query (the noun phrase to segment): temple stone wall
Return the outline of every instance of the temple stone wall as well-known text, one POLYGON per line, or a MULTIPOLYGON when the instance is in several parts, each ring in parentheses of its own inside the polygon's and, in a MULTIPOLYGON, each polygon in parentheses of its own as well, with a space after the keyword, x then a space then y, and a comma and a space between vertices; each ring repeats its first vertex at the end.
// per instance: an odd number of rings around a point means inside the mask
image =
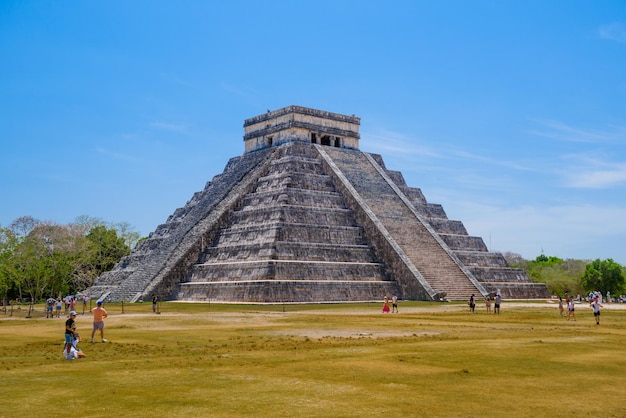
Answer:
POLYGON ((245 153, 274 146, 279 146, 288 142, 296 141, 310 143, 312 139, 312 134, 321 141, 324 136, 332 137, 333 145, 342 148, 358 149, 360 117, 349 116, 297 106, 290 106, 276 111, 269 111, 263 115, 248 119, 244 123, 244 131, 245 153))

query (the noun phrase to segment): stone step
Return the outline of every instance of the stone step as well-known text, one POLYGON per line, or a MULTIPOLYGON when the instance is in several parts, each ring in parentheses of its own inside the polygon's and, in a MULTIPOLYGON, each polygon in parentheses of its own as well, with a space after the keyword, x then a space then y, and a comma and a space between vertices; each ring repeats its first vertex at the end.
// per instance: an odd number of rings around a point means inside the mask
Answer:
POLYGON ((281 205, 279 206, 268 206, 251 208, 245 207, 238 211, 233 212, 230 218, 233 225, 238 225, 230 229, 244 228, 257 225, 269 225, 278 222, 289 224, 293 223, 317 225, 342 226, 354 226, 354 218, 351 209, 332 207, 320 207, 289 205, 281 205))
POLYGON ((447 218, 447 216, 442 206, 443 205, 430 203, 424 204, 417 201, 413 201, 411 202, 419 215, 425 218, 438 218, 443 219, 447 218))
POLYGON ((429 218, 428 222, 438 234, 461 235, 468 235, 465 227, 462 222, 453 220, 438 218, 429 218))
POLYGON ((315 175, 306 173, 290 172, 279 172, 269 174, 258 179, 258 184, 256 188, 256 192, 262 192, 272 190, 288 188, 293 188, 309 190, 332 191, 333 187, 330 176, 326 175, 315 175))
POLYGON ((244 261, 251 261, 263 259, 314 261, 349 262, 374 262, 372 251, 367 245, 346 245, 322 243, 298 242, 288 242, 278 241, 273 243, 255 244, 249 244, 245 243, 241 245, 213 247, 206 250, 204 262, 208 263, 215 262, 244 261))
POLYGON ((324 175, 321 163, 318 159, 295 156, 284 156, 273 161, 270 168, 270 172, 287 173, 291 173, 296 172, 302 174, 324 175))
POLYGON ((254 303, 289 303, 312 302, 322 303, 339 302, 380 302, 385 295, 389 296, 398 293, 397 283, 390 281, 370 281, 366 282, 354 281, 343 281, 287 280, 281 281, 268 280, 260 281, 219 282, 205 283, 182 283, 180 289, 178 297, 183 300, 198 301, 222 301, 254 303))
POLYGON ((468 266, 469 270, 482 282, 499 282, 522 283, 528 282, 528 278, 524 270, 520 269, 514 269, 506 267, 488 267, 468 266))
POLYGON ((237 245, 245 243, 252 244, 260 244, 278 241, 295 242, 324 243, 329 243, 341 245, 363 245, 362 229, 359 227, 332 225, 292 224, 281 222, 273 222, 263 225, 235 225, 222 231, 215 246, 216 247, 237 245))
POLYGON ((259 261, 241 262, 210 263, 195 265, 187 282, 237 281, 244 280, 296 280, 300 277, 320 281, 328 280, 359 281, 376 281, 385 279, 384 271, 382 264, 368 263, 314 261, 260 260, 259 261))
POLYGON ((465 235, 439 234, 449 248, 453 250, 460 250, 483 251, 488 251, 487 247, 481 237, 477 237, 465 235))
POLYGON ((456 250, 455 253, 458 258, 462 261, 465 266, 469 267, 500 267, 509 268, 508 264, 504 256, 500 253, 481 251, 476 251, 456 250))
POLYGON ((243 210, 247 210, 270 206, 283 205, 294 205, 321 208, 345 208, 342 195, 336 192, 290 188, 251 193, 245 196, 242 201, 243 210))

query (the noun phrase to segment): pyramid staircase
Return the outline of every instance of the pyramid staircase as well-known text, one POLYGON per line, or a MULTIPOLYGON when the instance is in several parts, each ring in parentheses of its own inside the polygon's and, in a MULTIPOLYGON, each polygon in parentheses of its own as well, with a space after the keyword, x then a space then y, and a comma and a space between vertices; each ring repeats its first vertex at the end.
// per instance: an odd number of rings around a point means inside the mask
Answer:
POLYGON ((293 143, 279 147, 280 153, 258 180, 255 189, 244 196, 224 227, 220 229, 213 244, 202 253, 202 262, 193 266, 188 280, 182 283, 177 298, 185 300, 213 300, 241 302, 316 302, 378 300, 398 292, 395 282, 385 275, 385 269, 364 237, 363 228, 356 224, 352 210, 347 207, 341 194, 336 191, 330 175, 325 173, 319 154, 309 145, 293 143))
MULTIPOLYGON (((550 294, 544 283, 533 283, 523 269, 511 268, 501 253, 489 251, 482 238, 469 235, 462 222, 448 219, 442 205, 427 202, 420 189, 408 187, 401 173, 393 171, 385 170, 388 175, 409 200, 424 223, 428 224, 437 234, 467 271, 481 284, 488 294, 493 295, 499 291, 504 298, 549 298, 550 294)), ((381 156, 375 156, 380 166, 384 168, 381 156)))
POLYGON ((399 248, 408 258, 407 263, 412 264, 424 281, 438 294, 445 294, 448 299, 466 299, 472 294, 481 295, 487 293, 472 275, 460 262, 427 223, 423 222, 407 198, 370 154, 359 151, 317 147, 320 151, 330 157, 339 170, 380 222, 389 235, 389 239, 394 240, 399 248))

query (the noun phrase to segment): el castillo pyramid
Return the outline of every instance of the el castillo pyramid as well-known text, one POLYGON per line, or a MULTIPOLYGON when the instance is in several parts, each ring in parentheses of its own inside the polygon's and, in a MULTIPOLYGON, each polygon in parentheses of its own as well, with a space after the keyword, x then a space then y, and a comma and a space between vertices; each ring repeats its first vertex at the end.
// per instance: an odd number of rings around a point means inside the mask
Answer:
POLYGON ((401 173, 387 169, 381 156, 359 151, 360 118, 297 106, 291 106, 244 120, 244 154, 230 160, 221 174, 217 175, 152 233, 110 271, 101 275, 87 292, 93 298, 131 302, 148 299, 154 294, 166 300, 267 303, 370 301, 394 294, 405 300, 467 300, 471 294, 486 296, 499 289, 504 298, 544 298, 550 296, 545 284, 532 283, 523 270, 510 268, 501 253, 489 252, 481 237, 469 236, 462 222, 448 219, 441 205, 427 202, 420 189, 407 186, 401 173))

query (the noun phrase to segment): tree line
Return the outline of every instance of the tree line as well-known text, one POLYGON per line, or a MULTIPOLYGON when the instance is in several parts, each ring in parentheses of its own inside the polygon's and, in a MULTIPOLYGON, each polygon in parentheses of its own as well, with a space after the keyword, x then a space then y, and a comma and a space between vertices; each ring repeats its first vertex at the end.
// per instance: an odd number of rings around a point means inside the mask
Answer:
MULTIPOLYGON (((62 225, 49 221, 41 221, 29 216, 20 217, 6 227, 0 226, 0 296, 2 300, 19 299, 37 302, 45 298, 76 293, 89 287, 99 275, 112 269, 121 258, 129 254, 142 238, 127 222, 112 224, 100 219, 83 215, 67 225, 62 225)), ((524 269, 534 282, 545 283, 553 295, 584 295, 592 291, 600 291, 604 296, 609 292, 615 296, 626 293, 625 282, 626 268, 610 259, 583 260, 569 259, 565 260, 552 256, 541 255, 532 260, 526 260, 517 253, 505 252, 504 256, 511 267, 524 269)))
POLYGON ((62 225, 49 221, 42 221, 29 216, 22 216, 5 227, 0 226, 0 297, 3 301, 17 299, 36 302, 46 298, 76 293, 90 286, 100 274, 111 269, 123 257, 129 254, 140 239, 140 235, 127 223, 110 224, 98 218, 81 216, 71 223, 62 225))
POLYGON ((593 260, 563 259, 553 256, 539 255, 533 260, 526 260, 518 254, 508 252, 503 254, 511 267, 524 269, 533 282, 546 284, 551 294, 557 296, 574 295, 586 295, 590 292, 599 291, 605 296, 609 293, 614 296, 623 295, 626 291, 625 281, 626 273, 626 267, 609 258, 604 260, 597 259, 593 260))

